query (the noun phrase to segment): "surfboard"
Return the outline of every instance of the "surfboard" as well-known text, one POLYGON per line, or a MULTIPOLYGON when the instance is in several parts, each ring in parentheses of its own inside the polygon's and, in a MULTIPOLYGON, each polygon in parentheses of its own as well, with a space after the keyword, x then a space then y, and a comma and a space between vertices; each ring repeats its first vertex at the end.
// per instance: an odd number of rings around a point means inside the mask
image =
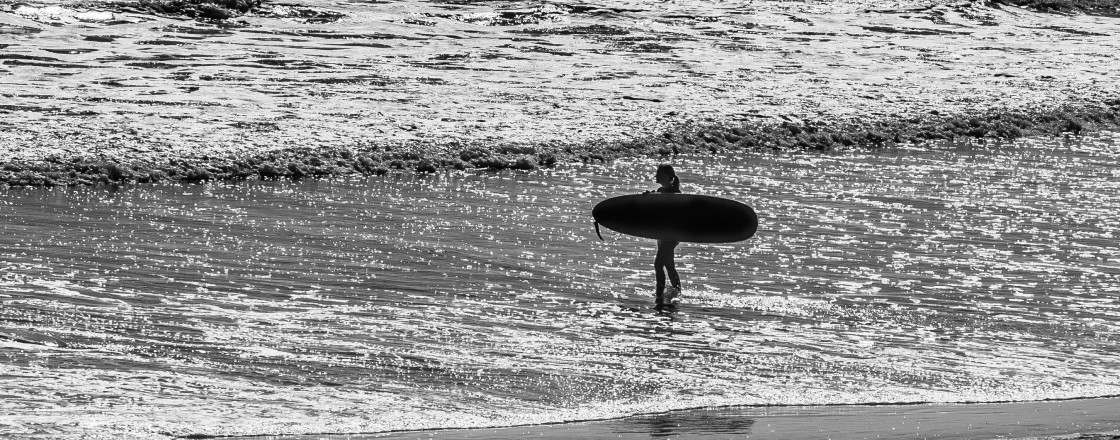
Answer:
POLYGON ((693 194, 658 194, 625 195, 607 199, 597 204, 593 209, 592 214, 596 222, 596 232, 599 225, 624 234, 653 239, 666 239, 698 243, 725 243, 745 240, 753 236, 757 229, 758 218, 752 207, 734 200, 712 196, 693 194))

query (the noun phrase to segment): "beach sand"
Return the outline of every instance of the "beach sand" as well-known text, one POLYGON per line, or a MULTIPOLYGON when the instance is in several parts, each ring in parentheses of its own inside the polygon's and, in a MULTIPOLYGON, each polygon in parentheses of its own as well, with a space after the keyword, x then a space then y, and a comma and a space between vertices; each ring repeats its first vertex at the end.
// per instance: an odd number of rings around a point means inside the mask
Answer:
POLYGON ((655 438, 672 439, 770 439, 794 440, 898 438, 904 439, 1120 439, 1120 398, 1032 402, 967 404, 862 405, 815 407, 755 407, 695 410, 635 416, 621 419, 505 428, 419 431, 361 435, 357 434, 269 437, 273 439, 307 440, 314 439, 330 440, 481 439, 540 439, 605 438, 631 440, 655 438))

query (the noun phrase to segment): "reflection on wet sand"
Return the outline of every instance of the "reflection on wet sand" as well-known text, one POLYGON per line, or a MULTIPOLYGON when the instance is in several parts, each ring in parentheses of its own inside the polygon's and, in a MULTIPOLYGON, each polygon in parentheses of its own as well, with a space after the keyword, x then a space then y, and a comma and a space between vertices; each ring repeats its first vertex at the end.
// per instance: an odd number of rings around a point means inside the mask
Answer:
POLYGON ((678 438, 682 436, 716 436, 745 437, 751 435, 752 429, 756 422, 753 418, 742 416, 728 416, 727 412, 698 410, 689 412, 680 412, 658 415, 639 416, 623 419, 611 424, 609 428, 609 433, 622 435, 633 434, 647 434, 652 438, 678 438))

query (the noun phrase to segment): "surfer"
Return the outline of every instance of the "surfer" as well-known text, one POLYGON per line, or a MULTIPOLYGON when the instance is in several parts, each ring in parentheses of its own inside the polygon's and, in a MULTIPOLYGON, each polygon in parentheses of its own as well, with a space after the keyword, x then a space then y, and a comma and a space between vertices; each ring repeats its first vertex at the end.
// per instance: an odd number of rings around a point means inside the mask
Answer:
POLYGON ((596 234, 602 239, 599 228, 600 224, 623 234, 657 240, 657 251, 655 260, 656 292, 657 309, 662 312, 680 294, 681 282, 675 266, 675 248, 682 242, 711 243, 727 243, 745 240, 753 236, 758 226, 758 218, 752 207, 737 201, 714 196, 691 194, 681 194, 680 180, 671 165, 663 164, 658 167, 654 178, 660 184, 659 188, 641 193, 617 196, 599 202, 592 210, 596 234), (672 285, 666 288, 666 277, 672 285))
MULTIPOLYGON (((666 239, 657 239, 657 253, 655 258, 656 304, 662 306, 670 304, 675 297, 679 295, 681 283, 675 265, 674 256, 675 248, 680 242, 676 240, 666 239), (672 287, 666 289, 665 285, 667 272, 672 287)), ((655 176, 655 181, 661 185, 655 192, 662 194, 681 193, 679 180, 673 167, 667 163, 658 166, 655 176)))

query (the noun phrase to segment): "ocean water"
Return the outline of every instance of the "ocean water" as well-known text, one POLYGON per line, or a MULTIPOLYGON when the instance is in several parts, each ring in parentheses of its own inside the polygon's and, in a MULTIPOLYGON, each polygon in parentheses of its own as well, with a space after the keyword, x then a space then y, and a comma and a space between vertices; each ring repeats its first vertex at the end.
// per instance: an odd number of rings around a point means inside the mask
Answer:
POLYGON ((589 211, 600 199, 652 188, 656 160, 632 160, 603 165, 563 164, 552 170, 281 182, 7 190, 0 203, 0 438, 150 438, 163 436, 386 432, 393 430, 502 426, 609 418, 679 409, 747 405, 832 405, 857 403, 986 402, 1076 398, 1119 395, 1120 265, 1114 209, 1120 202, 1120 133, 1100 135, 819 154, 773 153, 673 158, 685 191, 733 198, 752 205, 760 214, 759 234, 745 242, 715 245, 682 244, 676 253, 685 291, 675 310, 653 309, 653 242, 603 230, 604 242, 595 236, 589 211))
POLYGON ((952 0, 679 0, 527 1, 313 0, 266 2, 260 11, 219 24, 117 7, 118 1, 36 0, 0 3, 0 113, 0 143, 19 146, 13 156, 106 154, 109 158, 166 161, 167 157, 240 154, 287 148, 350 147, 416 142, 454 149, 457 142, 491 145, 634 138, 688 122, 742 124, 796 119, 889 117, 893 114, 963 113, 995 107, 1050 107, 1068 100, 1097 102, 1113 94, 1120 65, 1120 21, 1108 17, 1052 14, 952 0))

